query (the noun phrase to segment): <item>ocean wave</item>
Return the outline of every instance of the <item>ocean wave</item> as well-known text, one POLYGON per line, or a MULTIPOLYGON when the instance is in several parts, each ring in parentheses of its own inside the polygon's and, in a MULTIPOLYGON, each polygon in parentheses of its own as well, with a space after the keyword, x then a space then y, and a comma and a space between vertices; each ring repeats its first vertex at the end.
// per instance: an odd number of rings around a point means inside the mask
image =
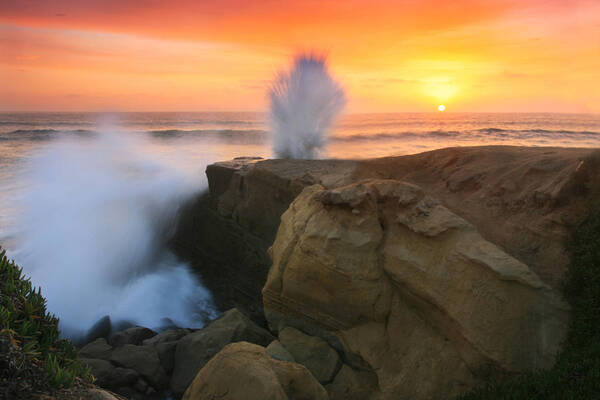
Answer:
POLYGON ((486 128, 482 128, 474 130, 473 132, 486 133, 492 133, 496 134, 501 133, 526 134, 545 134, 580 135, 600 135, 600 132, 590 131, 562 130, 540 129, 542 128, 530 129, 506 129, 491 127, 486 128))
POLYGON ((59 130, 47 128, 45 129, 18 129, 0 134, 0 140, 8 141, 17 140, 29 140, 33 141, 44 140, 49 140, 54 138, 60 134, 72 134, 80 136, 90 136, 96 133, 95 131, 82 129, 70 130, 59 130))
MULTIPOLYGON (((174 139, 186 137, 206 137, 233 141, 237 140, 246 141, 265 141, 268 132, 264 130, 250 129, 246 130, 224 129, 197 129, 191 130, 169 129, 163 130, 133 131, 135 133, 147 134, 154 138, 161 139, 174 139)), ((19 129, 8 132, 0 133, 0 141, 26 140, 31 141, 50 140, 62 135, 92 136, 97 134, 97 131, 81 129, 71 130, 61 130, 49 128, 44 128, 40 129, 19 129)))
POLYGON ((413 139, 429 137, 441 137, 445 138, 452 137, 458 137, 464 135, 462 132, 454 130, 432 130, 434 131, 420 132, 409 131, 393 132, 387 132, 364 134, 342 135, 336 135, 331 138, 332 141, 347 142, 372 141, 399 140, 413 139))
POLYGON ((369 133, 347 135, 341 134, 334 135, 330 140, 334 142, 356 142, 379 141, 405 140, 420 139, 447 139, 451 138, 458 139, 497 139, 501 140, 525 138, 530 139, 547 139, 558 138, 562 136, 590 136, 596 138, 600 136, 600 132, 590 131, 553 130, 543 129, 505 129, 492 127, 460 131, 458 130, 441 130, 441 129, 419 132, 409 131, 369 133))
POLYGON ((246 141, 249 140, 257 140, 262 141, 266 139, 268 132, 264 130, 252 129, 244 130, 226 129, 222 130, 216 129, 201 129, 189 130, 168 129, 164 130, 153 130, 146 132, 155 138, 166 139, 173 139, 185 137, 208 137, 218 139, 236 140, 237 139, 246 141))
MULTIPOLYGON (((600 139, 600 132, 589 130, 544 129, 540 128, 528 129, 509 129, 494 127, 460 130, 452 129, 436 129, 425 131, 414 130, 354 133, 350 134, 338 133, 330 137, 330 141, 346 143, 357 142, 370 142, 402 140, 435 139, 441 140, 446 139, 467 140, 472 139, 491 140, 528 139, 550 139, 564 137, 579 138, 600 139)), ((268 139, 269 131, 261 129, 160 129, 158 130, 136 130, 124 132, 146 135, 159 140, 170 140, 186 138, 201 138, 236 143, 263 143, 268 139)), ((19 129, 8 132, 0 133, 0 141, 22 140, 37 141, 51 140, 62 135, 93 136, 98 133, 93 130, 82 129, 64 130, 49 128, 39 128, 37 129, 19 129)))

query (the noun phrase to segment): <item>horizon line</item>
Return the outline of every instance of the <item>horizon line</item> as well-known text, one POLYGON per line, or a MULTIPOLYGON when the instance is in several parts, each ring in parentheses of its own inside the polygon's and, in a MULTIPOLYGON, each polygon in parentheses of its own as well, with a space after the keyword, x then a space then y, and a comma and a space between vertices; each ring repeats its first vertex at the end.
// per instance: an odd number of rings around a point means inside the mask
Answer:
MULTIPOLYGON (((241 113, 268 114, 270 111, 262 110, 197 110, 193 111, 189 110, 166 111, 154 110, 124 110, 120 111, 114 110, 107 111, 87 110, 6 110, 0 109, 0 114, 34 114, 38 113, 55 114, 72 114, 76 113, 99 114, 158 113, 166 114, 170 113, 174 114, 179 113, 241 113)), ((468 114, 553 114, 576 115, 600 115, 600 112, 589 111, 573 112, 549 111, 449 111, 447 110, 442 112, 438 111, 377 111, 351 112, 343 113, 341 117, 348 115, 381 114, 468 114)))

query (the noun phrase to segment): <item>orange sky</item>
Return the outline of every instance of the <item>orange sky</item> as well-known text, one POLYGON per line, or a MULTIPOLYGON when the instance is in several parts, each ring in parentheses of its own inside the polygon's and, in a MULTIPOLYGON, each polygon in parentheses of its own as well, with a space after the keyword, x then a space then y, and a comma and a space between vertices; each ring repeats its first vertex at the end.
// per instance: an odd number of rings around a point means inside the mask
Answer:
POLYGON ((397 111, 433 111, 443 102, 449 111, 519 111, 600 112, 600 0, 372 0, 368 1, 350 0, 212 0, 178 1, 156 0, 5 0, 0 3, 0 110, 119 110, 178 111, 225 110, 265 110, 267 85, 280 69, 287 67, 293 54, 305 50, 328 53, 331 70, 347 89, 350 112, 397 111))

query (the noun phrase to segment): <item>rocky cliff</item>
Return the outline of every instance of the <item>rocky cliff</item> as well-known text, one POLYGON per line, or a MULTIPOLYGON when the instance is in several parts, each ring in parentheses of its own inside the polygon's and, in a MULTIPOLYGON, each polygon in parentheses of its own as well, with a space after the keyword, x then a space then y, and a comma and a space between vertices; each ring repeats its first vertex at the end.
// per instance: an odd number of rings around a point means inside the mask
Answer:
POLYGON ((192 260, 223 307, 244 307, 259 323, 265 312, 270 327, 277 333, 290 326, 323 339, 343 358, 332 383, 322 382, 327 388, 337 387, 344 376, 363 374, 377 377, 369 398, 445 398, 465 390, 491 371, 509 372, 551 366, 568 326, 569 312, 557 289, 570 259, 565 247, 572 228, 585 218, 599 198, 600 153, 590 149, 529 148, 507 147, 451 148, 409 156, 360 161, 239 159, 207 167, 211 191, 183 213, 181 226, 173 242, 177 253, 192 260), (266 253, 271 244, 272 265, 266 253))

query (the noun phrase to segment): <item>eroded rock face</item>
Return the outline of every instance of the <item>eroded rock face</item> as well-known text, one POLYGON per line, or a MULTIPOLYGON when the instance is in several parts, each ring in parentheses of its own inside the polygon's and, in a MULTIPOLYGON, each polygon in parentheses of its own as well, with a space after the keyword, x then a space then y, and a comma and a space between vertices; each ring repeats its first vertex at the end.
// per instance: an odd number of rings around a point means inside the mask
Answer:
POLYGON ((264 347, 245 342, 239 342, 227 346, 206 364, 196 376, 183 396, 183 400, 210 400, 220 398, 233 400, 328 400, 327 393, 306 368, 297 363, 275 360, 269 355, 264 347))
POLYGON ((302 321, 329 332, 346 354, 346 359, 368 367, 378 375, 378 396, 384 399, 401 398, 427 399, 451 397, 473 386, 477 380, 472 373, 485 366, 511 371, 550 367, 568 328, 568 307, 554 290, 543 282, 525 265, 483 238, 474 226, 450 211, 413 184, 389 180, 368 180, 335 189, 314 185, 304 189, 284 214, 272 250, 273 264, 263 291, 265 312, 272 327, 276 329, 302 321))

